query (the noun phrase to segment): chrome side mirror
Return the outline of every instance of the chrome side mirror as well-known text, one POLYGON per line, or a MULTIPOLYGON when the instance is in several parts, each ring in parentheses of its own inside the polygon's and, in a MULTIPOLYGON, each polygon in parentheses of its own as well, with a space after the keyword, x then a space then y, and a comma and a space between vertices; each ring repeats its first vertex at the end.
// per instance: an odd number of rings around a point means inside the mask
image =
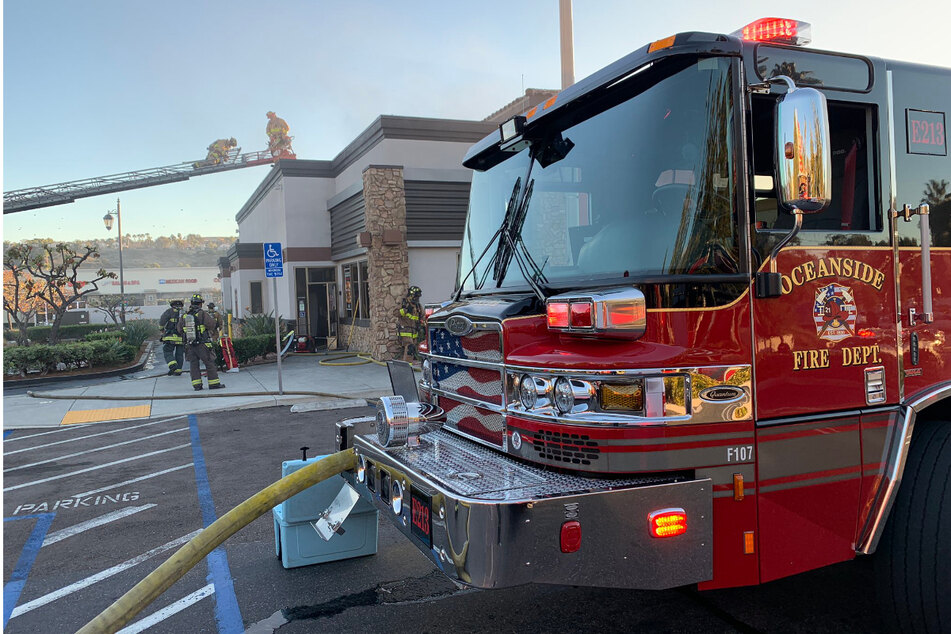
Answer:
POLYGON ((797 88, 791 78, 777 75, 767 82, 786 82, 789 91, 778 101, 775 113, 777 154, 775 163, 778 206, 794 214, 794 227, 771 251, 768 272, 759 272, 754 279, 757 298, 779 297, 781 293, 781 277, 777 270, 776 260, 780 252, 801 230, 803 214, 820 213, 831 203, 831 153, 828 110, 825 95, 812 88, 797 88))
POLYGON ((825 95, 812 88, 797 88, 791 86, 789 92, 780 99, 776 107, 776 129, 778 201, 785 209, 809 214, 821 212, 831 203, 831 150, 829 136, 828 110, 825 95))

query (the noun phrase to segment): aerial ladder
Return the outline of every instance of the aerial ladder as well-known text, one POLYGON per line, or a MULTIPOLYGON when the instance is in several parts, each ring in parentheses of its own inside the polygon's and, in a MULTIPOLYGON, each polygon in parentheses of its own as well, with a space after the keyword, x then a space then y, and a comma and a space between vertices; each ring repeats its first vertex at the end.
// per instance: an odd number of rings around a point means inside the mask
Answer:
POLYGON ((3 193, 3 214, 12 213, 73 202, 77 199, 187 180, 192 177, 273 163, 282 158, 291 158, 293 154, 277 154, 270 150, 242 153, 240 147, 229 150, 225 157, 215 162, 207 160, 194 161, 167 166, 134 171, 49 185, 9 191, 3 193))

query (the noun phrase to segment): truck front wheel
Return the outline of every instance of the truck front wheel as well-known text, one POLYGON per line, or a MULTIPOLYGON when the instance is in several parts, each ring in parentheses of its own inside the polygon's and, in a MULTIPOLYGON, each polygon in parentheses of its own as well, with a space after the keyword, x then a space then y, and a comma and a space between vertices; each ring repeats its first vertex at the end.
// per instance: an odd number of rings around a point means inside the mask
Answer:
POLYGON ((951 585, 951 422, 933 420, 917 423, 898 494, 875 558, 877 592, 887 631, 920 632, 951 632, 951 604, 947 594, 951 585))

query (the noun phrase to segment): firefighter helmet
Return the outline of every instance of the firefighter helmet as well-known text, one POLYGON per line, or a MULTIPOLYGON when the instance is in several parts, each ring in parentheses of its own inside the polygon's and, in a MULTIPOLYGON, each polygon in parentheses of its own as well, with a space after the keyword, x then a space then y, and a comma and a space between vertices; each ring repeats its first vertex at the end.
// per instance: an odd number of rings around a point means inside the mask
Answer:
POLYGON ((421 290, 418 286, 410 286, 408 290, 408 294, 414 296, 418 297, 420 296, 422 291, 421 290))
POLYGON ((216 306, 214 302, 209 302, 208 307, 210 310, 214 310, 216 306))
POLYGON ((204 302, 203 298, 200 294, 196 293, 191 296, 191 304, 194 305, 200 305, 204 302))
POLYGON ((173 307, 177 307, 179 308, 183 307, 184 303, 183 299, 179 299, 175 298, 177 299, 172 299, 169 301, 169 305, 173 307))

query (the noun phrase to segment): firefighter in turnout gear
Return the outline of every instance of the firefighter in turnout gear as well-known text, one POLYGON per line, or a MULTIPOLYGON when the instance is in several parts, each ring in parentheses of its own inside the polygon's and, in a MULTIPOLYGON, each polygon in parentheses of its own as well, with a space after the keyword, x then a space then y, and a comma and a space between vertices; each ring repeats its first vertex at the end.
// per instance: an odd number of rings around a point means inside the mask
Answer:
POLYGON ((200 294, 194 294, 191 299, 189 310, 179 321, 178 332, 183 338, 186 350, 186 357, 189 362, 191 379, 193 387, 196 391, 203 389, 201 374, 200 362, 204 364, 207 373, 209 389, 219 389, 225 387, 218 377, 212 344, 212 337, 216 331, 216 322, 214 317, 202 309, 203 299, 200 294))
POLYGON ((403 361, 409 361, 417 357, 417 346, 420 335, 421 327, 422 308, 420 303, 421 289, 416 286, 410 286, 398 312, 397 329, 403 348, 403 361))
POLYGON ((170 301, 170 308, 166 309, 160 317, 159 322, 160 326, 163 330, 162 340, 164 357, 168 367, 168 376, 178 376, 182 374, 184 359, 184 347, 182 338, 179 332, 179 324, 184 304, 183 300, 174 299, 170 301))
POLYGON ((208 311, 215 321, 215 331, 212 336, 212 341, 218 341, 223 333, 223 319, 221 314, 216 309, 216 305, 212 302, 208 302, 208 311))

